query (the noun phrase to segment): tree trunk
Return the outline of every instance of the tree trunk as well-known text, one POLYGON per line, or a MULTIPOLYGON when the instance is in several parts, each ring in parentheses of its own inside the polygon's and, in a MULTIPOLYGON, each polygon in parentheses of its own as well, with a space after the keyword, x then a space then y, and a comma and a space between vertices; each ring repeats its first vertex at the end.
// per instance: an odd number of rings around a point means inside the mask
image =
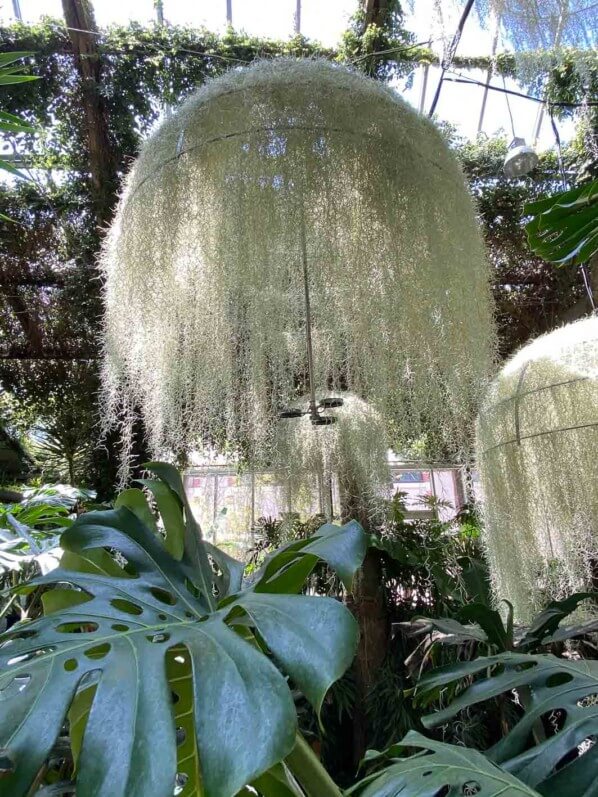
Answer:
POLYGON ((27 303, 20 294, 16 286, 12 287, 7 286, 0 289, 13 312, 24 334, 27 344, 28 349, 36 356, 41 355, 44 347, 43 335, 40 320, 33 306, 27 303))
MULTIPOLYGON (((64 14, 82 87, 83 97, 83 110, 89 158, 89 164, 98 228, 105 229, 110 222, 117 202, 119 180, 118 176, 119 158, 110 133, 108 112, 102 93, 102 62, 92 4, 89 0, 62 0, 64 14)), ((109 435, 102 445, 101 451, 96 449, 97 458, 102 461, 101 469, 115 479, 116 475, 119 449, 117 435, 109 435)), ((134 455, 138 463, 147 460, 145 438, 140 434, 135 434, 134 455)), ((108 485, 97 483, 98 495, 109 495, 110 489, 108 485)))
POLYGON ((365 0, 365 21, 364 25, 366 30, 369 25, 373 24, 383 28, 386 20, 389 5, 388 0, 365 0))
MULTIPOLYGON (((367 749, 368 733, 367 701, 369 693, 375 684, 387 653, 390 639, 390 628, 383 587, 383 576, 380 556, 376 550, 370 549, 366 554, 362 567, 355 576, 352 594, 347 597, 347 604, 358 622, 360 635, 354 667, 356 687, 356 700, 353 717, 353 764, 357 767, 367 749)), ((349 486, 345 483, 341 495, 341 514, 343 524, 352 519, 358 520, 367 533, 371 531, 368 513, 359 491, 359 485, 353 484, 349 486)))
POLYGON ((109 131, 107 110, 101 91, 101 80, 102 64, 98 44, 97 28, 95 22, 92 5, 88 0, 62 0, 64 16, 73 49, 77 70, 81 79, 83 98, 83 106, 82 111, 84 115, 92 186, 98 226, 103 227, 110 221, 116 201, 118 183, 117 158, 109 131))

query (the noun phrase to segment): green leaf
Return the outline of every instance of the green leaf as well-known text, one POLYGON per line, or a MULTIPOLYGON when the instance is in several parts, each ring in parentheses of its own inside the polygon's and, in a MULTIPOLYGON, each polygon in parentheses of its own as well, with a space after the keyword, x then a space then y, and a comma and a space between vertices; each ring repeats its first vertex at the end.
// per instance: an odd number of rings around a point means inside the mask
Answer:
POLYGON ((183 556, 184 551, 185 523, 180 502, 176 494, 167 484, 160 480, 141 479, 140 481, 153 495, 163 522, 166 534, 165 547, 175 559, 180 560, 183 556))
POLYGON ((486 635, 488 644, 496 648, 500 651, 504 651, 512 648, 512 607, 509 603, 509 615, 510 619, 506 628, 503 623, 499 612, 491 609, 483 604, 473 603, 465 606, 459 611, 458 616, 461 621, 469 622, 473 622, 482 628, 486 635), (511 629, 511 634, 509 634, 509 626, 511 629))
POLYGON ((0 85, 10 85, 17 84, 34 81, 39 79, 39 76, 30 75, 14 74, 0 74, 0 85))
MULTIPOLYGON (((262 797, 304 797, 304 793, 300 788, 293 778, 287 767, 282 763, 277 765, 254 781, 251 785, 256 792, 262 797)), ((248 790, 247 795, 254 794, 248 790)))
POLYGON ((90 711, 97 692, 97 685, 95 684, 77 692, 75 696, 68 712, 69 728, 69 734, 75 769, 77 772, 79 759, 83 743, 84 735, 90 711))
MULTIPOLYGON (((152 461, 145 463, 144 467, 156 474, 179 499, 184 515, 184 553, 188 561, 196 568, 201 585, 203 593, 211 609, 215 608, 215 598, 212 593, 213 573, 202 540, 202 534, 201 529, 194 517, 185 492, 183 482, 180 474, 176 468, 168 463, 152 461)), ((176 536, 181 532, 177 531, 176 536)))
POLYGON ((4 159, 0 159, 0 169, 4 170, 22 179, 29 180, 28 176, 19 171, 19 170, 10 163, 4 159))
POLYGON ((242 594, 232 605, 242 607, 284 671, 288 673, 319 714, 323 700, 329 688, 350 666, 356 651, 358 636, 357 624, 348 609, 339 601, 323 599, 319 597, 276 595, 249 591, 242 594))
POLYGON ((185 776, 186 781, 179 797, 202 797, 201 787, 202 783, 202 777, 200 759, 194 715, 194 698, 193 675, 191 661, 187 650, 183 645, 169 650, 167 657, 167 674, 169 687, 173 696, 174 704, 174 718, 177 734, 180 738, 177 745, 177 772, 185 776))
POLYGON ((72 570, 85 573, 98 574, 123 578, 132 577, 120 567, 109 553, 101 548, 90 548, 92 549, 81 550, 77 553, 67 550, 63 554, 60 562, 62 569, 72 570))
POLYGON ((9 52, 0 53, 0 68, 5 67, 19 60, 29 57, 33 56, 35 53, 31 51, 15 51, 9 52))
POLYGON ((492 602, 490 583, 488 579, 488 569, 484 562, 478 559, 468 556, 459 558, 458 562, 462 569, 461 574, 461 578, 465 586, 469 599, 475 602, 490 607, 492 602))
POLYGON ((79 791, 103 797, 172 796, 176 766, 176 750, 165 659, 170 647, 185 644, 193 667, 195 722, 207 797, 231 797, 246 783, 280 760, 293 746, 296 720, 292 699, 284 679, 267 659, 226 625, 224 612, 206 618, 206 606, 186 589, 185 579, 193 580, 193 573, 170 557, 130 510, 124 509, 82 516, 64 535, 63 545, 77 554, 98 544, 119 550, 137 570, 138 578, 120 579, 58 570, 37 583, 68 581, 94 596, 90 602, 64 610, 58 620, 54 614, 9 632, 1 640, 8 643, 0 651, 0 688, 6 696, 0 723, 0 737, 14 753, 17 766, 5 785, 15 797, 25 793, 49 751, 82 677, 97 670, 102 674, 88 720, 80 758, 79 791), (100 660, 89 656, 100 646, 108 649, 100 660), (15 685, 26 675, 30 680, 21 692, 15 685))
MULTIPOLYGON (((581 603, 586 600, 598 600, 598 592, 582 592, 574 594, 563 600, 551 602, 533 619, 528 630, 518 646, 522 650, 527 650, 548 642, 548 637, 554 634, 563 620, 578 608, 581 603)), ((566 629, 558 636, 559 640, 567 639, 578 634, 563 635, 566 629)))
POLYGON ((90 597, 86 593, 70 589, 62 589, 58 587, 47 591, 42 594, 41 599, 45 616, 89 601, 90 597))
MULTIPOLYGON (((120 493, 114 503, 114 507, 117 509, 123 506, 127 508, 131 511, 150 529, 155 533, 159 533, 154 516, 149 506, 145 495, 142 490, 135 488, 130 488, 120 493)), ((172 555, 177 558, 175 554, 172 555)))
POLYGON ((260 571, 254 587, 256 592, 298 592, 320 558, 335 570, 349 592, 352 586, 353 577, 361 565, 368 547, 369 539, 359 524, 353 520, 344 525, 325 524, 310 538, 293 542, 283 547, 269 557, 260 571))
POLYGON ((417 688, 418 697, 425 699, 426 693, 435 694, 439 688, 473 676, 481 676, 461 692, 448 708, 423 718, 424 727, 434 727, 449 721, 463 709, 516 690, 523 704, 524 713, 515 726, 486 754, 493 760, 501 764, 523 781, 543 794, 575 797, 584 793, 581 785, 598 777, 598 758, 595 754, 578 756, 578 746, 597 731, 598 725, 598 661, 571 661, 548 655, 505 653, 438 669, 423 677, 417 688), (550 716, 562 716, 558 729, 538 744, 529 748, 532 731, 543 723, 550 727, 550 716), (560 772, 554 773, 557 764, 568 756, 573 759, 567 765, 567 780, 560 772), (563 790, 552 790, 555 777, 560 782, 566 780, 568 785, 562 784, 563 790))
POLYGON ((385 768, 365 778, 346 793, 361 797, 395 797, 399 795, 429 797, 441 795, 475 795, 479 797, 539 797, 537 793, 516 778, 488 760, 478 751, 427 739, 415 731, 410 731, 400 744, 393 745, 383 755, 391 760, 385 768), (419 751, 405 758, 398 757, 414 750, 419 751))
POLYGON ((532 250, 547 261, 560 265, 569 263, 576 264, 584 263, 598 251, 598 180, 588 184, 524 205, 524 214, 533 216, 526 226, 528 242, 532 250))
POLYGON ((439 618, 415 617, 408 623, 401 624, 412 636, 420 636, 437 630, 442 636, 434 639, 442 644, 451 645, 461 645, 466 642, 472 642, 488 643, 488 638, 484 630, 477 624, 469 624, 465 625, 452 618, 439 618))
MULTIPOLYGON (((6 777, 6 788, 13 797, 25 795, 51 749, 69 710, 82 740, 78 756, 77 793, 105 797, 172 797, 176 772, 186 771, 198 780, 201 761, 202 797, 230 797, 282 760, 295 745, 296 713, 287 681, 256 643, 256 637, 271 651, 273 658, 318 707, 330 683, 349 665, 357 639, 355 620, 339 601, 304 596, 242 593, 212 614, 194 568, 188 562, 175 560, 163 547, 162 540, 125 506, 119 509, 82 515, 61 537, 65 551, 62 568, 31 583, 64 585, 53 591, 64 593, 67 583, 90 598, 80 605, 68 605, 34 622, 16 626, 0 637, 0 742, 14 758, 15 770, 6 777), (177 748, 175 728, 184 728, 191 736, 186 758, 177 748), (97 679, 97 687, 88 709, 82 691, 94 685, 88 679, 97 679), (85 569, 80 571, 66 570, 65 558, 85 569), (117 565, 111 554, 123 562, 127 572, 117 565), (173 711, 172 693, 179 698, 173 711)), ((227 560, 212 548, 218 567, 227 568, 227 560)), ((218 578, 236 581, 239 574, 222 573, 218 578)), ((64 594, 50 599, 55 601, 69 602, 64 594)))
POLYGON ((9 117, 11 115, 0 112, 0 131, 11 133, 27 133, 34 132, 35 128, 28 124, 18 119, 18 117, 14 117, 10 120, 2 117, 9 117))

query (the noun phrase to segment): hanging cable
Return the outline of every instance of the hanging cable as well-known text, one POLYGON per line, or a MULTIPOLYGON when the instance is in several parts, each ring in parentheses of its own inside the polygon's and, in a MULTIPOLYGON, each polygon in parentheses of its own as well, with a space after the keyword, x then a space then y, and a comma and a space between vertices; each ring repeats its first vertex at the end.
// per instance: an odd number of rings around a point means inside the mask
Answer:
POLYGON ((502 78, 504 89, 506 102, 509 116, 510 120, 513 139, 515 139, 516 135, 513 116, 509 98, 509 93, 506 87, 506 81, 503 75, 502 78))
POLYGON ((551 104, 549 104, 548 109, 551 125, 554 135, 557 148, 557 158, 562 187, 565 191, 568 187, 564 166, 562 152, 562 147, 561 140, 554 116, 551 104))
POLYGON ((447 71, 451 66, 462 35, 465 24, 474 5, 474 0, 468 0, 464 8, 456 30, 446 55, 443 59, 441 75, 437 87, 428 115, 431 119, 436 109, 445 75, 447 71))

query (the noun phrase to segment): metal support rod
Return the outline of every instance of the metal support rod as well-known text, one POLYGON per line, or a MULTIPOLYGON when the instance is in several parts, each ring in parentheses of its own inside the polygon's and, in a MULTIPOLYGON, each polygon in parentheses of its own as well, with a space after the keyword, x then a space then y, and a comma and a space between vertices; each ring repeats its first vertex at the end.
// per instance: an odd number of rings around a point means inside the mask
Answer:
POLYGON ((213 511, 213 525, 212 523, 213 534, 212 541, 215 545, 217 541, 217 527, 218 505, 218 481, 219 479, 218 474, 215 474, 214 479, 213 511))
POLYGON ((296 0, 296 9, 294 17, 294 31, 296 35, 301 35, 301 20, 302 0, 296 0))
POLYGON ((255 505, 256 489, 255 472, 252 468, 251 475, 251 536, 253 540, 255 536, 255 505))
POLYGON ((232 13, 232 0, 226 0, 226 13, 227 25, 231 28, 233 24, 232 13))
POLYGON ((22 21, 22 14, 19 0, 12 0, 13 12, 13 13, 15 17, 18 21, 22 21))
POLYGON ((438 519, 438 509, 437 504, 438 498, 436 488, 435 478, 434 473, 434 469, 430 466, 430 475, 432 490, 434 500, 434 504, 433 511, 438 519))
MULTIPOLYGON (((555 50, 559 47, 561 39, 566 16, 569 4, 568 0, 564 0, 564 2, 561 6, 561 10, 557 26, 553 48, 555 50)), ((537 114, 532 146, 536 147, 539 139, 543 122, 545 110, 544 104, 539 106, 537 114)))
POLYGON ((301 255, 302 259, 305 303, 306 317, 306 341, 310 398, 309 408, 311 417, 318 417, 316 400, 313 355, 310 296, 307 257, 306 235, 304 213, 302 208, 300 222, 301 255))
POLYGON ((432 117, 436 109, 445 75, 447 71, 450 67, 458 46, 465 24, 474 4, 474 0, 468 0, 464 8, 455 33, 451 42, 447 56, 443 61, 442 66, 441 74, 429 112, 428 116, 432 117))
POLYGON ((491 57, 491 61, 487 71, 485 84, 486 83, 484 90, 477 131, 478 133, 482 132, 483 124, 489 91, 489 86, 494 69, 494 65, 493 60, 496 54, 498 43, 500 27, 500 19, 497 17, 495 31, 492 43, 491 57))
POLYGON ((154 0, 154 5, 156 13, 156 21, 159 26, 164 26, 164 9, 163 0, 154 0))
MULTIPOLYGON (((428 82, 430 65, 426 63, 423 70, 422 85, 420 99, 419 112, 423 114, 425 110, 425 105, 428 82)), ((428 41, 428 47, 431 47, 431 41, 428 41)))

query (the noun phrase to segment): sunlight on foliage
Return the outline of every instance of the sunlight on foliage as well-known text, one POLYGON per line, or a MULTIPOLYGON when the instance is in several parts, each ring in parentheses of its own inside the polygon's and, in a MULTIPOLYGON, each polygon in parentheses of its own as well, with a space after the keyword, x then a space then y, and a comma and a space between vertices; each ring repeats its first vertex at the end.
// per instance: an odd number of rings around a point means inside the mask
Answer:
POLYGON ((104 404, 108 423, 130 431, 136 408, 142 413, 154 454, 179 453, 206 442, 237 447, 255 464, 272 462, 280 409, 308 391, 301 229, 305 229, 317 392, 349 390, 370 402, 388 426, 396 446, 427 434, 437 452, 457 455, 467 448, 470 423, 493 360, 494 342, 487 268, 472 205, 459 168, 436 129, 381 84, 325 62, 282 60, 232 72, 204 86, 147 141, 130 175, 102 258, 105 277, 104 404))
POLYGON ((591 588, 595 575, 598 526, 598 328, 598 317, 591 317, 566 326, 536 340, 518 352, 505 366, 491 387, 480 414, 478 429, 478 455, 483 492, 487 547, 496 597, 509 599, 514 605, 516 619, 526 621, 548 599, 561 598, 572 592, 591 588))

